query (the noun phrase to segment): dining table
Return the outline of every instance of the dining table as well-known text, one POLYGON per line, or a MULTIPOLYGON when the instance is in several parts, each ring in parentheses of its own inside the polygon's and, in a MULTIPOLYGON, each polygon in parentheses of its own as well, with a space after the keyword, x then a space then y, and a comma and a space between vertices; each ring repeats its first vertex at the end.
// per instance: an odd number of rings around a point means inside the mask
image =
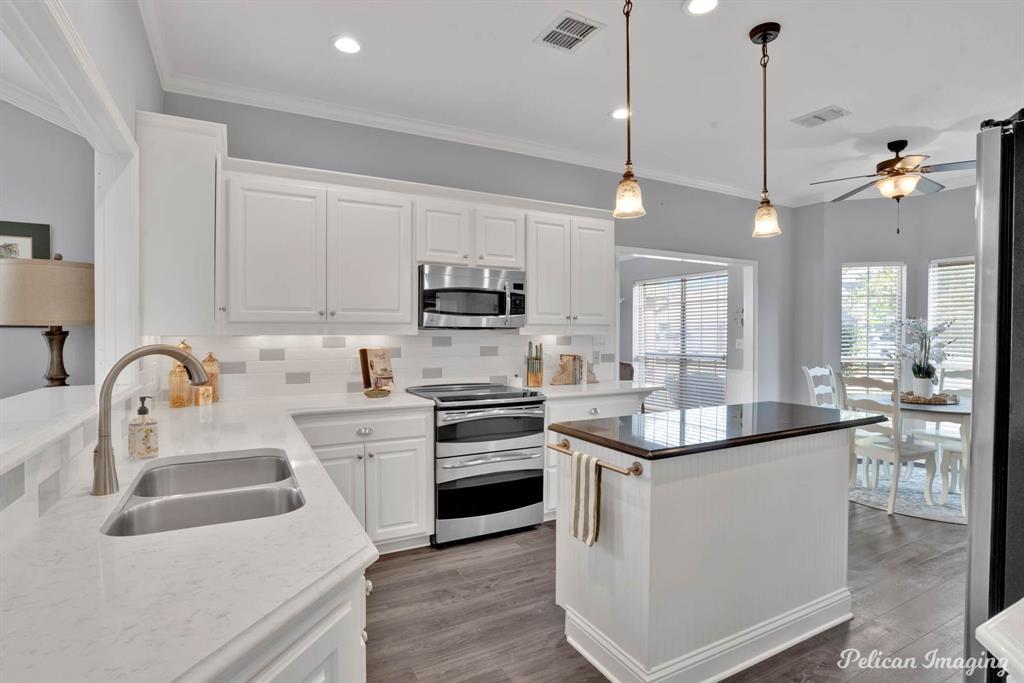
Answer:
MULTIPOLYGON (((971 398, 961 396, 958 403, 948 404, 914 403, 900 400, 900 413, 904 420, 911 419, 935 424, 944 423, 959 425, 962 447, 962 462, 959 484, 961 492, 961 507, 963 515, 967 516, 968 490, 968 476, 970 460, 971 424, 972 403, 971 398)), ((892 397, 873 394, 863 396, 884 405, 892 406, 892 397)))

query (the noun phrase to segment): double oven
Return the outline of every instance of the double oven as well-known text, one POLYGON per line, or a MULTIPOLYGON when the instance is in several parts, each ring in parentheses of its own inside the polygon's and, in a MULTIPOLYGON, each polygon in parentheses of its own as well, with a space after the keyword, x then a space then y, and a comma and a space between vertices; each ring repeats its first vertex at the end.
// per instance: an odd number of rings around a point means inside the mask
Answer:
POLYGON ((436 546, 457 540, 539 524, 543 521, 544 428, 544 396, 538 392, 500 385, 482 384, 462 384, 413 387, 409 392, 435 400, 435 534, 432 540, 436 546))

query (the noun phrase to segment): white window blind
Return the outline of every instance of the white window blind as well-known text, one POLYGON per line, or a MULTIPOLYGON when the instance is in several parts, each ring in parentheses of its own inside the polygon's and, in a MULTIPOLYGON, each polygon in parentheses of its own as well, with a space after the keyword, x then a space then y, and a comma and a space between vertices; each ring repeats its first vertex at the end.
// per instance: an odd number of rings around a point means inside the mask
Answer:
POLYGON ((898 362, 891 357, 898 347, 898 332, 893 323, 904 319, 905 264, 851 264, 842 266, 841 313, 841 360, 844 374, 890 380, 895 376, 898 362))
MULTIPOLYGON (((953 342, 946 348, 950 355, 944 365, 948 369, 972 369, 974 338, 975 273, 974 258, 951 259, 934 260, 929 264, 928 313, 929 324, 933 326, 942 322, 953 321, 953 326, 942 338, 953 342)), ((949 383, 952 388, 965 388, 971 382, 962 380, 958 383, 951 379, 949 383)))
POLYGON ((645 402, 647 409, 662 410, 724 404, 725 394, 728 341, 728 275, 725 271, 638 282, 634 286, 633 350, 638 378, 641 382, 665 385, 666 390, 653 393, 645 402))

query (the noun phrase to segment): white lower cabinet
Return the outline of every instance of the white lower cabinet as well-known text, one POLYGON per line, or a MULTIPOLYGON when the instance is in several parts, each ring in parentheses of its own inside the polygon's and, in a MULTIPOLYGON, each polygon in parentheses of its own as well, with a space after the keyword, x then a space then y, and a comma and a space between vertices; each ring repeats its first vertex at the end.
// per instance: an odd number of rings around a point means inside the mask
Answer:
POLYGON ((298 416, 295 420, 329 475, 379 551, 383 553, 428 544, 434 523, 432 412, 407 413, 394 415, 360 414, 298 416))
POLYGON ((261 683, 363 683, 366 679, 365 633, 366 581, 361 575, 345 587, 328 611, 306 630, 301 627, 285 630, 282 639, 287 640, 297 632, 299 636, 267 665, 253 675, 243 675, 238 679, 261 683))
MULTIPOLYGON (((640 411, 644 399, 649 392, 643 393, 629 393, 592 397, 553 398, 549 396, 546 402, 546 426, 558 422, 626 416, 634 414, 640 411)), ((558 505, 558 469, 559 459, 568 457, 551 449, 546 449, 544 481, 544 512, 547 519, 552 519, 558 505)), ((556 443, 563 438, 559 433, 545 431, 546 443, 556 443)))

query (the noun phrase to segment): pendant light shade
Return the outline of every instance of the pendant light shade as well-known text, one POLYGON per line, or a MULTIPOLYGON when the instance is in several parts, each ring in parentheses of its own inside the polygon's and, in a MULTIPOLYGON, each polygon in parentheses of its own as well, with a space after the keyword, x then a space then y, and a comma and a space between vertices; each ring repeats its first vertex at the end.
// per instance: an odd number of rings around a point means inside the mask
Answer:
POLYGON ((644 216, 645 212, 642 202, 642 195, 640 186, 633 175, 631 165, 627 165, 626 171, 617 188, 615 209, 612 215, 616 218, 628 219, 644 216))
POLYGON ((765 195, 755 213, 754 222, 754 227, 752 236, 756 238, 771 237, 782 234, 781 228, 779 227, 777 211, 765 195))
POLYGON ((884 197, 892 199, 901 199, 915 190, 921 178, 919 175, 910 174, 891 176, 878 180, 874 185, 884 197))
POLYGON ((634 175, 631 157, 631 124, 633 111, 631 103, 630 58, 630 18, 632 7, 632 0, 626 0, 623 9, 626 31, 626 110, 628 114, 625 118, 627 131, 627 153, 624 173, 616 192, 616 200, 613 216, 620 219, 629 219, 641 217, 645 215, 640 187, 634 175))
POLYGON ((777 38, 781 29, 780 24, 773 22, 768 22, 754 27, 749 34, 749 38, 753 43, 761 45, 761 52, 760 65, 762 69, 762 125, 763 183, 760 204, 755 212, 754 221, 753 237, 758 238, 781 235, 782 231, 779 225, 777 212, 769 198, 767 184, 767 68, 769 60, 767 47, 769 43, 777 38))

